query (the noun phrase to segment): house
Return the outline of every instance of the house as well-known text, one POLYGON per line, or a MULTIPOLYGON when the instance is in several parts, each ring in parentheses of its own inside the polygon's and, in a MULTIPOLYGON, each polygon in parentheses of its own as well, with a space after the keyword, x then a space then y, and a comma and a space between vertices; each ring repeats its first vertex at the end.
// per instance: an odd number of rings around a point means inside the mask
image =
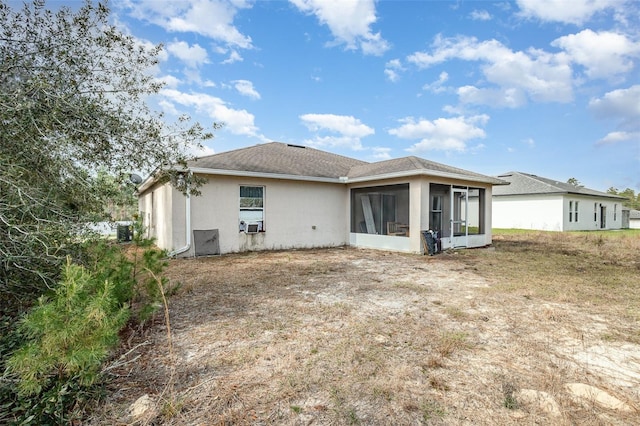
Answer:
POLYGON ((640 229, 640 210, 629 210, 628 219, 628 228, 633 229, 640 229))
POLYGON ((622 229, 622 203, 625 199, 619 196, 598 191, 575 185, 521 172, 510 172, 499 176, 499 179, 509 182, 509 185, 496 187, 493 192, 493 228, 509 228, 557 231, 568 231, 610 229, 622 229))
POLYGON ((189 163, 185 171, 206 178, 207 182, 200 189, 202 195, 188 197, 167 184, 148 177, 138 188, 140 213, 151 237, 155 238, 159 247, 171 250, 171 254, 184 256, 265 250, 345 246, 365 247, 415 253, 423 252, 421 231, 432 229, 439 232, 442 248, 479 247, 491 244, 491 201, 493 185, 505 184, 502 180, 437 163, 413 156, 370 163, 303 146, 272 142, 200 158, 189 163))

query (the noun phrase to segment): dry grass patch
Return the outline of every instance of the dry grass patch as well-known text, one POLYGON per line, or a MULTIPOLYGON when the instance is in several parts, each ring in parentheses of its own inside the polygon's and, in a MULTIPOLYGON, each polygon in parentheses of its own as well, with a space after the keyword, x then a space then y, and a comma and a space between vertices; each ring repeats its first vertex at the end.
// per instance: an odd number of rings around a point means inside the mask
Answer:
POLYGON ((567 394, 565 383, 586 383, 597 386, 633 405, 640 397, 633 381, 640 378, 640 361, 634 357, 639 351, 632 329, 637 329, 638 296, 607 296, 609 289, 633 291, 640 269, 627 270, 637 259, 631 251, 638 249, 635 240, 619 239, 622 250, 607 237, 601 242, 590 236, 516 235, 498 235, 492 249, 451 252, 432 257, 350 249, 254 253, 171 262, 170 277, 183 286, 170 302, 175 363, 168 354, 165 326, 159 321, 129 346, 150 342, 131 354, 140 358, 114 371, 106 403, 96 409, 92 424, 132 423, 127 407, 140 396, 148 393, 160 408, 152 419, 155 424, 181 425, 204 424, 275 425, 322 424, 340 425, 487 424, 632 424, 638 412, 621 412, 578 402, 567 394), (562 412, 558 417, 519 396, 541 394, 553 399, 562 412), (175 368, 175 380, 168 382, 170 369, 175 368))

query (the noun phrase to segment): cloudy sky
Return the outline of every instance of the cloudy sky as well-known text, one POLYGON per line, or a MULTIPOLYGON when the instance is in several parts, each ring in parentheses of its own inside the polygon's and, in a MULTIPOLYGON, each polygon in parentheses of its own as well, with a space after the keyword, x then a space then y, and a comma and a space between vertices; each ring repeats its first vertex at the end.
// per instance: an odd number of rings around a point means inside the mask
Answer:
POLYGON ((167 84, 153 103, 171 118, 186 113, 208 126, 213 122, 226 123, 206 148, 206 153, 215 153, 271 141, 305 145, 368 161, 375 161, 412 155, 490 175, 516 170, 564 181, 573 176, 588 187, 604 191, 610 187, 640 189, 640 2, 633 0, 404 1, 309 0, 269 1, 234 0, 159 1, 111 0, 115 23, 142 41, 163 44, 165 48, 156 76, 167 84))

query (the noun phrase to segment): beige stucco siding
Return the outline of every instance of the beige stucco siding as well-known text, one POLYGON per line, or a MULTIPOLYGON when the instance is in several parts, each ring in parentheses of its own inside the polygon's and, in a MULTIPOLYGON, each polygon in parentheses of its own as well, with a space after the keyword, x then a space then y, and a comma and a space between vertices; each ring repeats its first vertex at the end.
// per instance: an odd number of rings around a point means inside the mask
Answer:
POLYGON ((221 253, 245 251, 336 246, 347 244, 347 231, 348 216, 344 216, 345 190, 344 185, 323 183, 235 177, 214 177, 201 188, 202 196, 192 198, 192 229, 218 229, 221 253), (239 205, 241 185, 264 186, 264 232, 248 234, 239 231, 239 205))
MULTIPOLYGON (((174 216, 173 207, 174 189, 169 185, 155 185, 139 197, 139 210, 142 217, 144 227, 148 237, 154 238, 158 247, 169 250, 173 249, 174 237, 174 216)), ((178 224, 183 222, 176 222, 178 224)))

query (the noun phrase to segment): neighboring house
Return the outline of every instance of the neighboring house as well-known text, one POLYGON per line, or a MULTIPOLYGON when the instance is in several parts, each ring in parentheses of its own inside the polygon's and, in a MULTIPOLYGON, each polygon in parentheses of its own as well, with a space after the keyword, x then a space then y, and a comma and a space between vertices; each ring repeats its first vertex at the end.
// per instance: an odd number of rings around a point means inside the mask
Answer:
POLYGON ((347 245, 418 253, 422 252, 421 231, 431 229, 439 231, 443 249, 455 247, 479 247, 491 244, 491 207, 492 185, 506 184, 499 179, 429 161, 414 156, 370 163, 302 146, 273 142, 204 157, 189 163, 186 171, 207 178, 207 183, 200 188, 201 196, 186 197, 166 183, 158 183, 150 176, 139 187, 139 209, 149 234, 161 248, 172 250, 171 254, 187 256, 263 250, 343 246, 347 245))
POLYGON ((640 229, 640 210, 631 210, 629 211, 628 222, 628 228, 633 229, 640 229))
POLYGON ((509 172, 497 177, 510 183, 509 185, 496 187, 493 192, 493 228, 508 228, 556 231, 566 231, 608 229, 621 229, 623 220, 622 215, 624 197, 610 194, 521 172, 509 172))

